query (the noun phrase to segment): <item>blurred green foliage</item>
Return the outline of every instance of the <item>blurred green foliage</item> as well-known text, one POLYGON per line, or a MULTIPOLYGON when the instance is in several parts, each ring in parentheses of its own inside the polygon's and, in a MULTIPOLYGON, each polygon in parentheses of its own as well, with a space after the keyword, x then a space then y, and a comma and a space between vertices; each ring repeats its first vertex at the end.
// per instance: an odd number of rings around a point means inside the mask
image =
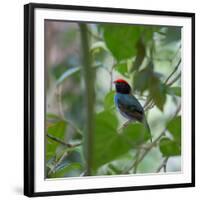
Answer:
MULTIPOLYGON (((181 98, 180 72, 181 52, 181 28, 177 27, 111 24, 88 24, 88 36, 90 40, 90 51, 93 69, 96 75, 94 82, 96 98, 94 104, 95 110, 94 117, 95 125, 92 154, 91 175, 102 175, 130 173, 139 173, 156 172, 156 168, 162 163, 163 157, 168 157, 181 156, 181 116, 179 115, 181 98), (151 129, 153 137, 153 144, 149 142, 150 136, 142 124, 136 123, 132 123, 124 126, 124 121, 117 113, 113 101, 115 93, 112 88, 112 80, 116 77, 121 77, 127 80, 132 86, 134 95, 140 100, 144 107, 151 129), (140 159, 146 153, 144 157, 140 159)), ((47 75, 51 77, 52 91, 56 100, 52 104, 59 112, 46 112, 46 175, 48 178, 78 176, 84 176, 86 163, 83 148, 86 110, 84 85, 83 85, 81 56, 76 53, 70 53, 60 62, 54 65, 50 65, 47 71, 47 75)), ((66 46, 70 48, 74 41, 80 41, 79 28, 78 24, 75 24, 76 29, 65 31, 62 30, 58 35, 64 41, 56 45, 61 45, 62 50, 66 46)), ((48 89, 46 96, 50 99, 50 89, 48 89)), ((70 22, 62 22, 66 25, 70 22)), ((80 50, 80 45, 78 42, 78 47, 80 50)))

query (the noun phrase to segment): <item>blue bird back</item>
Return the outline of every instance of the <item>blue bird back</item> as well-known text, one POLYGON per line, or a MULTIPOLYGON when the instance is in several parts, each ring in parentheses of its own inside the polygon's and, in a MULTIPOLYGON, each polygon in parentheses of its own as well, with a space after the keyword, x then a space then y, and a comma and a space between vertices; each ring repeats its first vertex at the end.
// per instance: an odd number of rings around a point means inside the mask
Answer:
POLYGON ((133 95, 129 94, 116 93, 114 98, 115 104, 119 111, 124 117, 129 119, 130 120, 136 120, 141 121, 143 120, 143 116, 144 112, 143 108, 139 102, 133 95))

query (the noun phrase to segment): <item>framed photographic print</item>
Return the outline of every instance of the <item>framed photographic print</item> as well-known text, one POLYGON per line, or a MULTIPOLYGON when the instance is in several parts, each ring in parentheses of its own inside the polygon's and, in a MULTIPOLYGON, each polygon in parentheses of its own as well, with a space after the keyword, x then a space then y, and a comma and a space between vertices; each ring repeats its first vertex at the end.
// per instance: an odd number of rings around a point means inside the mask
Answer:
POLYGON ((195 104, 194 100, 195 46, 195 13, 169 12, 96 7, 44 4, 29 4, 24 6, 24 170, 24 194, 28 196, 39 196, 123 191, 183 187, 190 187, 195 185, 195 104))

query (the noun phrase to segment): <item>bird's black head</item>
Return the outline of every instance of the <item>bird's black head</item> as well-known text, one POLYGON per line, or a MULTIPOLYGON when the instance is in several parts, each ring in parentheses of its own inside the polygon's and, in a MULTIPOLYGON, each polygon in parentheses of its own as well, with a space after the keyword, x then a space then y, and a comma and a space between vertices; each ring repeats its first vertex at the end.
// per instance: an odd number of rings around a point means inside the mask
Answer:
POLYGON ((130 86, 125 80, 121 79, 116 79, 118 80, 114 81, 116 90, 117 93, 128 94, 131 92, 131 87, 130 86))

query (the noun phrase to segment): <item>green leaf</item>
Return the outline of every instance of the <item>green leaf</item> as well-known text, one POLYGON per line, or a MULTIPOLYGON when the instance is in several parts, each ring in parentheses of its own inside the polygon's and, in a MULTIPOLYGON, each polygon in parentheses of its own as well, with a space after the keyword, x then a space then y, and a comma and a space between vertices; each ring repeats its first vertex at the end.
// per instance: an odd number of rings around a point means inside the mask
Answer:
POLYGON ((107 94, 104 99, 104 106, 105 110, 111 109, 114 108, 114 99, 115 91, 112 91, 108 93, 107 94))
POLYGON ((126 141, 127 139, 132 146, 138 145, 144 142, 145 141, 149 140, 151 137, 150 133, 148 131, 142 123, 132 123, 128 125, 124 130, 122 134, 122 135, 126 141))
POLYGON ((166 44, 176 41, 182 40, 181 39, 181 27, 168 27, 166 32, 166 36, 165 40, 164 40, 166 44))
POLYGON ((109 126, 107 127, 110 131, 110 129, 115 130, 116 130, 116 129, 118 125, 118 120, 115 114, 112 112, 108 110, 106 110, 97 114, 96 115, 96 122, 97 126, 99 124, 103 124, 104 122, 105 126, 109 126))
POLYGON ((94 138, 93 153, 93 161, 92 168, 95 170, 99 168, 99 167, 116 159, 120 156, 126 154, 131 149, 144 142, 149 138, 149 134, 146 130, 142 124, 131 124, 127 127, 123 129, 122 133, 118 133, 118 122, 116 117, 112 112, 108 111, 104 111, 96 115, 95 132, 94 138))
POLYGON ((154 31, 155 31, 159 28, 155 26, 141 26, 143 27, 139 27, 141 28, 141 32, 142 38, 145 44, 149 43, 148 42, 153 40, 153 35, 154 31))
POLYGON ((137 53, 136 58, 134 62, 132 67, 131 72, 135 70, 138 70, 142 64, 143 61, 145 57, 146 52, 145 47, 145 46, 142 40, 140 39, 138 42, 136 48, 137 46, 137 53))
POLYGON ((127 63, 118 63, 117 65, 116 63, 115 70, 121 74, 125 77, 128 77, 129 76, 128 72, 128 68, 127 63))
POLYGON ((176 116, 178 117, 173 118, 169 123, 167 127, 167 128, 173 136, 174 140, 180 144, 181 144, 181 116, 176 116))
POLYGON ((117 145, 119 145, 119 137, 116 130, 118 125, 118 122, 116 116, 112 113, 108 111, 104 111, 96 115, 95 132, 94 138, 93 161, 93 166, 92 166, 94 170, 98 168, 100 166, 116 158, 119 153, 120 150, 121 152, 121 148, 117 148, 117 145))
POLYGON ((117 25, 113 24, 111 25, 105 25, 103 26, 104 32, 104 39, 106 44, 108 48, 112 53, 115 58, 119 61, 125 59, 133 57, 136 53, 136 49, 135 47, 139 38, 140 34, 140 30, 139 26, 129 25, 117 25))
POLYGON ((58 143, 49 139, 46 139, 46 151, 45 155, 46 157, 46 161, 48 161, 55 156, 56 152, 56 150, 59 145, 58 143))
POLYGON ((62 83, 70 76, 79 71, 80 71, 80 67, 75 67, 71 68, 67 70, 61 75, 57 81, 57 85, 61 84, 62 83))
POLYGON ((140 91, 142 94, 147 88, 148 90, 149 84, 149 80, 152 74, 152 72, 151 68, 147 67, 142 70, 136 73, 135 74, 133 81, 133 85, 135 90, 140 91))
POLYGON ((153 75, 154 76, 151 76, 149 84, 150 93, 154 102, 158 108, 162 111, 163 111, 164 105, 166 101, 166 90, 165 85, 161 83, 161 82, 157 76, 153 75))
POLYGON ((157 73, 153 71, 154 66, 152 62, 147 66, 147 67, 136 73, 135 74, 133 81, 133 83, 134 89, 138 91, 142 94, 145 90, 149 90, 150 95, 152 98, 157 107, 162 111, 163 111, 163 108, 166 101, 166 86, 161 82, 159 78, 160 74, 157 73))
POLYGON ((180 97, 181 95, 181 87, 171 87, 167 88, 167 93, 171 95, 175 95, 180 97))
POLYGON ((164 157, 165 156, 174 156, 181 155, 181 146, 174 141, 166 137, 164 139, 163 137, 160 141, 159 146, 160 150, 164 157))
POLYGON ((61 121, 57 122, 53 124, 49 125, 48 129, 47 130, 48 133, 53 135, 54 136, 59 138, 64 139, 64 136, 67 125, 65 121, 61 121))

